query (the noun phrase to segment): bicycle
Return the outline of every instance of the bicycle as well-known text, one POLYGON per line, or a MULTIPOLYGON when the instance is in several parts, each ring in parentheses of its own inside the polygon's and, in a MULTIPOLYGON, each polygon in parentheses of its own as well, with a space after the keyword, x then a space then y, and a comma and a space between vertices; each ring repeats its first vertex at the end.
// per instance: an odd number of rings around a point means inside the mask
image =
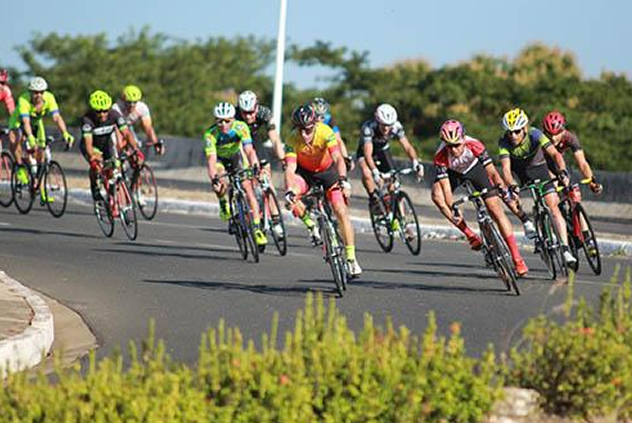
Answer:
POLYGON ((13 202, 13 195, 11 187, 11 182, 13 163, 13 158, 11 154, 3 149, 4 143, 8 141, 7 134, 8 136, 8 128, 4 127, 0 127, 0 204, 4 207, 9 207, 13 202))
POLYGON ((406 175, 415 171, 412 167, 399 170, 392 170, 381 175, 384 182, 378 189, 379 200, 376 207, 372 207, 369 201, 369 209, 372 227, 377 241, 384 252, 392 252, 394 241, 394 234, 397 233, 412 255, 419 255, 421 251, 421 232, 417 216, 413 204, 408 195, 401 187, 400 175, 406 175))
POLYGON ((560 208, 567 224, 569 239, 569 246, 572 253, 578 260, 572 268, 576 273, 579 266, 579 249, 583 250, 586 259, 591 269, 595 275, 600 275, 602 267, 598 243, 587 213, 581 204, 581 197, 580 184, 589 184, 592 179, 584 179, 578 183, 572 184, 569 188, 559 187, 557 189, 562 195, 560 204, 560 208))
POLYGON ((325 191, 322 184, 316 183, 302 198, 305 203, 308 213, 315 217, 322 240, 323 260, 329 264, 338 295, 342 297, 344 292, 347 288, 347 283, 350 277, 348 271, 345 258, 345 245, 339 233, 337 223, 333 217, 332 212, 326 199, 325 191))
MULTIPOLYGON (((259 204, 260 214, 262 225, 262 230, 266 235, 270 233, 277 249, 281 256, 287 255, 287 233, 285 227, 281 208, 275 193, 266 173, 262 171, 259 178, 259 182, 255 187, 255 193, 259 204), (275 214, 272 213, 276 210, 275 214)), ((260 163, 261 168, 267 165, 267 161, 263 159, 260 163)), ((259 246, 259 250, 262 254, 265 249, 265 245, 259 246)))
POLYGON ((520 296, 520 292, 517 281, 517 275, 514 263, 508 247, 504 239, 501 235, 495 223, 488 212, 483 196, 488 193, 498 192, 499 188, 494 188, 490 190, 486 188, 480 191, 473 190, 468 183, 468 190, 469 194, 459 199, 452 204, 452 209, 455 216, 459 216, 460 212, 458 206, 466 202, 472 202, 475 206, 479 228, 483 242, 483 246, 482 250, 484 255, 486 264, 490 267, 493 268, 503 282, 508 292, 513 289, 516 296, 520 296))
POLYGON ((94 212, 101 230, 106 237, 111 237, 114 231, 115 219, 119 218, 123 230, 128 239, 135 240, 138 234, 138 227, 136 213, 136 207, 134 199, 129 190, 121 171, 119 162, 117 158, 112 158, 105 161, 97 174, 97 188, 99 192, 99 199, 94 199, 94 212))
MULTIPOLYGON (((19 212, 25 214, 29 213, 33 205, 36 195, 40 193, 40 204, 47 207, 52 216, 59 218, 64 214, 67 204, 68 191, 64 172, 60 164, 52 159, 50 145, 56 141, 55 137, 47 136, 45 143, 43 163, 36 163, 35 158, 30 156, 25 152, 22 164, 14 162, 12 167, 11 186, 13 200, 19 212), (26 182, 19 180, 19 169, 23 169, 27 178, 26 182)), ((70 148, 66 144, 66 149, 70 148)))
POLYGON ((133 194, 140 213, 146 220, 151 220, 156 216, 158 204, 158 189, 153 170, 146 162, 139 166, 135 154, 124 151, 121 155, 122 170, 124 177, 128 184, 129 189, 133 194))
POLYGON ((230 211, 229 228, 229 233, 234 235, 243 260, 247 260, 250 252, 255 263, 260 262, 259 249, 255 241, 254 230, 255 230, 252 218, 252 211, 243 186, 243 178, 251 179, 253 173, 251 169, 243 169, 236 171, 232 171, 219 176, 220 178, 228 176, 229 182, 228 194, 230 211))
POLYGON ((534 180, 520 189, 520 192, 529 191, 534 201, 534 204, 532 213, 536 229, 535 244, 535 249, 534 253, 538 254, 547 267, 552 280, 555 280, 559 273, 563 277, 568 276, 568 270, 563 255, 561 239, 558 229, 554 222, 553 216, 544 199, 545 189, 546 184, 557 182, 559 178, 555 178, 543 181, 539 179, 534 180))

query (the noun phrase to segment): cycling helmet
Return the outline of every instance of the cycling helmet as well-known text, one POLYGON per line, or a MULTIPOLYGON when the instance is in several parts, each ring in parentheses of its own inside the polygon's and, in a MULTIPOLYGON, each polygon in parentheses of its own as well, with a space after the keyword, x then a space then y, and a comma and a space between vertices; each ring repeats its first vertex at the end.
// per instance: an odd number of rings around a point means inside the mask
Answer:
POLYGON ((314 109, 315 114, 319 117, 323 117, 329 113, 330 113, 330 106, 328 102, 323 98, 321 97, 315 97, 312 102, 312 105, 314 109))
POLYGON ((28 86, 28 90, 31 91, 43 91, 47 90, 48 86, 48 85, 45 79, 41 77, 37 76, 33 78, 29 82, 28 86))
POLYGON ((107 110, 111 108, 112 104, 112 99, 109 94, 104 91, 100 90, 96 90, 90 95, 89 100, 89 105, 93 110, 98 111, 107 110))
POLYGON ((298 107, 293 111, 292 116, 292 122, 296 127, 303 128, 311 126, 315 124, 316 118, 314 108, 311 103, 307 103, 298 107))
POLYGON ((446 120, 441 126, 440 131, 440 138, 447 144, 458 144, 462 142, 465 131, 462 123, 456 120, 446 120))
POLYGON ((123 93, 125 100, 131 102, 135 102, 140 101, 142 97, 142 93, 141 91, 137 86, 133 85, 129 85, 124 88, 123 93))
POLYGON ((384 104, 379 105, 375 111, 375 118, 377 122, 386 125, 392 125, 396 123, 398 118, 396 109, 389 104, 384 103, 384 104))
POLYGON ((230 119, 235 117, 235 107, 231 103, 225 102, 220 102, 215 106, 214 110, 214 114, 215 118, 220 119, 230 119))
POLYGON ((543 128, 546 133, 552 135, 557 135, 562 132, 565 128, 566 120, 563 114, 557 111, 552 111, 545 116, 543 120, 543 128))
POLYGON ((524 110, 519 108, 515 108, 505 113, 502 120, 502 125, 506 131, 512 131, 519 130, 524 128, 528 125, 529 121, 528 117, 524 110))
POLYGON ((238 102, 239 107, 242 111, 249 112, 254 111, 258 103, 257 96, 253 91, 248 90, 243 92, 239 95, 238 102))
POLYGON ((5 82, 5 84, 8 80, 8 71, 5 69, 0 68, 0 82, 5 82))

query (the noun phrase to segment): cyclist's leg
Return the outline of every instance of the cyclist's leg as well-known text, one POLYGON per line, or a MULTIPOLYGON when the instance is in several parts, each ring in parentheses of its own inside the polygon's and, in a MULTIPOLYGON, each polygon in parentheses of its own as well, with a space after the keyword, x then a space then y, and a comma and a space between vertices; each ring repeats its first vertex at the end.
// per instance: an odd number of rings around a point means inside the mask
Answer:
MULTIPOLYGON (((219 209, 220 219, 227 222, 230 217, 230 207, 228 203, 227 195, 227 187, 226 178, 221 178, 218 185, 212 185, 212 188, 218 200, 219 204, 219 209)), ((217 156, 217 161, 216 167, 217 171, 217 174, 223 174, 227 168, 230 169, 230 160, 217 156)))
MULTIPOLYGON (((530 239, 536 238, 537 234, 535 227, 529 215, 524 211, 519 197, 515 196, 511 201, 505 203, 512 213, 522 222, 525 235, 530 239)), ((524 166, 515 166, 514 171, 521 187, 531 180, 536 179, 545 179, 547 178, 545 174, 541 172, 540 173, 532 174, 528 168, 524 166)))

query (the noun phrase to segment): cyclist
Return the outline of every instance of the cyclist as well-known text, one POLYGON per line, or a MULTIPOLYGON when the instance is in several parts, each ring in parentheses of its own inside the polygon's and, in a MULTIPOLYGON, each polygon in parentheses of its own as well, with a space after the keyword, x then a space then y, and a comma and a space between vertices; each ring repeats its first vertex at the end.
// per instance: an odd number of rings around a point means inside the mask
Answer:
MULTIPOLYGON (((594 175, 581 146, 578 138, 576 134, 566 129, 566 119, 564 115, 557 111, 551 111, 543 118, 543 128, 544 132, 556 148, 560 154, 564 155, 569 149, 572 152, 580 171, 585 179, 591 180, 589 187, 593 193, 600 194, 603 190, 603 186, 596 182, 594 175)), ((557 169, 554 162, 547 156, 547 163, 551 171, 555 173, 557 169)))
POLYGON ((346 145, 342 139, 339 127, 336 122, 331 113, 331 109, 329 104, 323 97, 316 97, 311 101, 314 108, 317 119, 331 127, 335 135, 348 171, 354 170, 354 164, 352 159, 349 155, 346 145))
MULTIPOLYGON (((233 171, 239 171, 245 167, 259 168, 259 163, 256 152, 253 147, 250 132, 246 124, 235 119, 236 110, 234 106, 227 102, 220 102, 214 108, 215 123, 204 133, 205 151, 208 174, 212 184, 212 188, 219 200, 220 218, 226 222, 230 217, 230 208, 226 198, 227 186, 223 179, 218 176, 220 170, 233 171)), ((253 215, 253 222, 255 226, 254 234, 257 245, 267 245, 267 238, 260 227, 260 216, 258 204, 253 189, 252 180, 245 180, 243 184, 253 215)))
POLYGON ((118 133, 134 148, 138 155, 142 157, 134 138, 123 116, 112 107, 112 99, 109 94, 101 90, 95 90, 89 97, 89 111, 81 118, 81 138, 79 146, 81 154, 90 165, 89 179, 92 196, 95 201, 103 201, 97 183, 97 176, 100 171, 103 161, 118 157, 117 144, 118 133))
MULTIPOLYGON (((436 169, 436 178, 432 187, 432 199, 443 215, 457 227, 467 238, 472 249, 479 250, 482 246, 482 240, 468 226, 461 214, 455 217, 451 208, 453 201, 452 192, 466 181, 470 182, 476 190, 490 189, 494 186, 499 186, 502 191, 506 191, 505 185, 497 171, 483 143, 479 140, 466 135, 463 124, 455 120, 446 120, 440 128, 440 139, 443 141, 436 153, 433 162, 436 169)), ((524 276, 528 272, 528 268, 520 254, 510 221, 504 213, 500 199, 496 194, 488 193, 482 196, 491 216, 497 224, 509 248, 518 276, 524 276)))
POLYGON ((346 202, 350 194, 351 186, 347 179, 347 170, 336 139, 332 129, 327 125, 317 120, 313 106, 309 102, 295 109, 292 114, 292 121, 294 128, 286 144, 285 197, 287 207, 291 209, 294 215, 302 220, 312 235, 314 242, 319 240, 318 230, 306 210, 304 204, 300 201, 300 197, 307 192, 313 183, 320 182, 326 191, 327 197, 340 224, 345 247, 347 263, 350 275, 354 277, 359 277, 362 271, 355 254, 354 232, 346 202))
POLYGON ((397 139, 412 162, 413 167, 419 179, 424 177, 424 169, 418 158, 415 150, 405 133, 403 125, 399 122, 396 109, 389 104, 383 103, 376 108, 373 119, 364 122, 361 127, 361 133, 357 153, 358 165, 362 174, 362 182, 369 197, 369 206, 379 214, 379 198, 377 186, 382 183, 381 175, 395 168, 395 164, 390 151, 390 140, 397 139))
POLYGON ((122 115, 125 119, 128 127, 138 145, 142 147, 140 140, 138 139, 134 130, 134 126, 139 122, 147 138, 147 147, 154 146, 155 152, 159 155, 164 155, 166 150, 163 141, 158 139, 155 132, 152 119, 148 105, 142 101, 142 92, 136 85, 129 85, 124 88, 120 98, 112 107, 116 111, 122 115))
MULTIPOLYGON (((519 108, 515 108, 505 113, 501 122, 506 134, 498 141, 499 149, 499 158, 501 166, 503 179, 508 187, 514 192, 517 190, 512 173, 515 172, 522 185, 526 185, 531 181, 538 179, 543 181, 549 179, 549 174, 546 162, 547 155, 557 164, 557 174, 562 184, 567 185, 569 181, 568 175, 563 158, 553 146, 551 142, 540 130, 529 126, 529 119, 525 111, 519 108)), ((565 262, 570 265, 576 263, 576 259, 572 254, 568 246, 566 226, 564 219, 558 207, 559 200, 554 183, 550 183, 545 186, 544 200, 552 213, 553 219, 561 237, 562 250, 565 262)), ((527 231, 528 222, 535 233, 532 223, 524 218, 524 212, 521 208, 518 196, 515 197, 516 201, 507 202, 510 209, 525 223, 525 232, 529 238, 534 236, 527 231)))
POLYGON ((8 83, 8 70, 0 68, 0 102, 4 103, 8 113, 10 115, 12 114, 15 108, 15 104, 11 89, 8 83))
MULTIPOLYGON (((43 119, 47 114, 52 117, 68 146, 74 144, 74 138, 68 131, 54 95, 48 91, 48 84, 44 78, 37 76, 30 80, 27 91, 18 96, 17 105, 12 114, 9 121, 9 138, 12 152, 17 164, 22 165, 22 143, 26 140, 27 151, 35 153, 36 160, 40 163, 45 159, 43 152, 46 145, 46 137, 43 119)), ((17 177, 21 184, 28 184, 28 177, 25 167, 19 167, 17 177)), ((52 201, 52 199, 41 198, 45 201, 52 201)), ((45 190, 41 190, 43 197, 45 190)))

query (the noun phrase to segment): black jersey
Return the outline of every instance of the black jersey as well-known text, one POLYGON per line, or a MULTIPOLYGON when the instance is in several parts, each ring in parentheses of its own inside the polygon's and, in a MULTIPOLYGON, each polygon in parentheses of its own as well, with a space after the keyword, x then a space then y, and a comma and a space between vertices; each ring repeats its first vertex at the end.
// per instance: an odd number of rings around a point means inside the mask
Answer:
POLYGON ((116 128, 120 130, 126 127, 126 122, 124 117, 118 112, 110 108, 106 121, 101 121, 98 115, 92 110, 91 110, 82 117, 82 122, 81 126, 82 138, 86 138, 86 135, 91 135, 93 140, 93 145, 97 147, 101 147, 109 141, 116 128))

